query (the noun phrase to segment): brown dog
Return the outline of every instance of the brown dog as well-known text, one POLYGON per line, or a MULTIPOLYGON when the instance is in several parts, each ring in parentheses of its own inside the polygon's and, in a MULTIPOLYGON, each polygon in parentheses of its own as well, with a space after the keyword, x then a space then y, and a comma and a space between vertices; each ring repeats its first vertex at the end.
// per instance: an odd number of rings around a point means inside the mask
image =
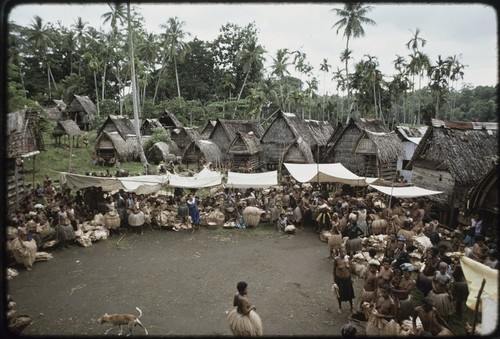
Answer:
POLYGON ((139 317, 131 314, 105 314, 101 316, 98 320, 101 324, 109 323, 113 326, 104 333, 106 334, 112 329, 117 326, 121 329, 119 335, 123 334, 122 325, 127 325, 129 330, 127 336, 132 334, 132 327, 136 325, 141 326, 144 330, 146 335, 149 335, 147 330, 140 321, 139 319, 142 315, 142 311, 137 307, 136 308, 139 312, 139 317))

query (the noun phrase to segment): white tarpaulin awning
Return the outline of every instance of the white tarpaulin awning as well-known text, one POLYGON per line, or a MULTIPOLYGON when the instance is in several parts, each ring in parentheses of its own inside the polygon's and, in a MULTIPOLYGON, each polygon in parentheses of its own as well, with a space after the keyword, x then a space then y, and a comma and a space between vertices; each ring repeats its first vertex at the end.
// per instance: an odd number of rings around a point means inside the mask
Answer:
POLYGON ((311 164, 302 164, 284 163, 285 166, 294 179, 300 182, 336 182, 356 186, 365 186, 376 181, 378 178, 370 178, 358 176, 349 170, 340 163, 331 163, 319 164, 315 163, 311 164))
POLYGON ((439 194, 444 193, 440 191, 435 191, 422 188, 416 186, 398 187, 391 187, 385 186, 371 185, 369 186, 385 194, 398 198, 415 198, 419 197, 432 195, 439 194))
POLYGON ((203 170, 191 177, 187 177, 181 176, 175 174, 171 174, 169 178, 169 185, 173 187, 190 188, 203 188, 216 186, 222 184, 222 175, 218 172, 207 169, 209 168, 204 168, 203 170))
POLYGON ((219 173, 205 168, 205 169, 191 177, 185 177, 168 172, 164 175, 147 175, 123 177, 100 177, 80 175, 64 172, 60 172, 60 180, 61 184, 65 184, 71 189, 79 189, 91 187, 101 187, 104 192, 116 191, 122 189, 127 192, 133 192, 137 194, 151 194, 155 193, 167 185, 174 187, 193 188, 200 188, 216 186, 221 184, 223 176, 219 173))
POLYGON ((232 188, 266 188, 278 185, 277 171, 271 171, 259 173, 243 173, 233 172, 229 171, 226 186, 232 188))

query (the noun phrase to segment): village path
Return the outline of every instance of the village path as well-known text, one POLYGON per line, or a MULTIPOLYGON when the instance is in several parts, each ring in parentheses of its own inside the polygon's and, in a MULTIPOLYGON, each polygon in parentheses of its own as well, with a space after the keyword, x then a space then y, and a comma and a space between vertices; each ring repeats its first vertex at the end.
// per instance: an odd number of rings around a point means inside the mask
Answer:
MULTIPOLYGON (((282 336, 297 335, 337 336, 350 313, 348 303, 343 304, 344 314, 337 315, 337 303, 330 290, 332 279, 332 261, 327 258, 327 244, 319 240, 317 235, 309 227, 292 235, 279 234, 270 230, 223 229, 211 230, 205 228, 193 234, 187 231, 178 232, 148 229, 143 236, 128 234, 117 244, 121 236, 114 236, 85 248, 75 245, 63 251, 55 251, 53 260, 45 262, 36 262, 32 271, 21 270, 19 275, 8 282, 8 291, 16 303, 17 314, 31 315, 33 323, 24 330, 23 335, 52 335, 89 336, 102 335, 110 326, 98 324, 97 320, 102 313, 137 313, 135 306, 143 311, 142 321, 152 336, 210 336, 231 335, 226 319, 227 313, 231 308, 237 282, 244 280, 249 284, 249 297, 263 321, 264 335, 282 336)), ((356 295, 360 296, 361 279, 355 278, 356 295)), ((144 335, 143 329, 136 327, 133 335, 144 335)), ((117 334, 118 330, 113 330, 109 333, 117 334)))

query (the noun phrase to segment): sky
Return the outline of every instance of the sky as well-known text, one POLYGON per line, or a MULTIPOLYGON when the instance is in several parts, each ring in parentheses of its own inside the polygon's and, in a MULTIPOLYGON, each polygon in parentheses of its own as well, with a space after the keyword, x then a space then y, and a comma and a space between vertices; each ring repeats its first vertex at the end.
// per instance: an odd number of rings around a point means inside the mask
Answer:
MULTIPOLYGON (((413 36, 416 29, 420 29, 419 37, 426 39, 426 44, 421 50, 428 55, 433 65, 440 54, 442 59, 456 56, 465 67, 463 81, 458 83, 458 88, 465 84, 476 86, 495 86, 498 82, 497 18, 494 7, 473 2, 469 3, 423 4, 413 3, 363 3, 373 9, 365 15, 376 22, 376 26, 364 25, 365 37, 350 40, 349 47, 353 52, 353 60, 349 61, 349 72, 354 71, 353 66, 367 55, 376 56, 386 80, 396 73, 393 62, 398 54, 409 60, 410 51, 405 45, 413 36)), ((131 3, 145 19, 145 27, 148 32, 162 33, 161 25, 166 23, 168 18, 177 16, 184 24, 184 30, 191 34, 189 40, 195 37, 205 41, 212 41, 219 35, 221 27, 229 23, 238 24, 241 28, 254 21, 258 31, 258 41, 267 51, 265 64, 269 69, 278 49, 299 50, 306 54, 306 60, 314 67, 313 74, 318 80, 320 93, 337 93, 336 84, 332 79, 333 72, 344 67, 339 55, 345 48, 346 40, 341 29, 338 34, 332 26, 340 19, 332 8, 343 8, 343 3, 275 3, 266 4, 246 3, 223 3, 201 4, 131 3), (320 71, 320 65, 326 57, 330 66, 329 74, 320 71)), ((110 10, 106 3, 84 5, 70 2, 66 4, 16 5, 7 15, 7 20, 29 27, 35 15, 41 16, 43 23, 60 21, 64 27, 71 27, 79 16, 91 26, 109 31, 109 25, 104 26, 101 16, 110 10)), ((290 74, 300 77, 293 69, 289 67, 290 74)))

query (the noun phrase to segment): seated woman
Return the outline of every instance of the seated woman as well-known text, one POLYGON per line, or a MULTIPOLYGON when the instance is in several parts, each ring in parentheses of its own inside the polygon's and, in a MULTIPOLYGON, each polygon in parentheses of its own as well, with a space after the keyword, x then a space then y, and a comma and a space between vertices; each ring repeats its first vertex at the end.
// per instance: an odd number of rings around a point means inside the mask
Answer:
POLYGON ((17 237, 12 240, 9 247, 14 257, 15 261, 19 264, 23 265, 27 270, 31 270, 34 262, 36 258, 37 247, 36 243, 34 239, 28 240, 28 231, 23 227, 19 227, 17 237))

